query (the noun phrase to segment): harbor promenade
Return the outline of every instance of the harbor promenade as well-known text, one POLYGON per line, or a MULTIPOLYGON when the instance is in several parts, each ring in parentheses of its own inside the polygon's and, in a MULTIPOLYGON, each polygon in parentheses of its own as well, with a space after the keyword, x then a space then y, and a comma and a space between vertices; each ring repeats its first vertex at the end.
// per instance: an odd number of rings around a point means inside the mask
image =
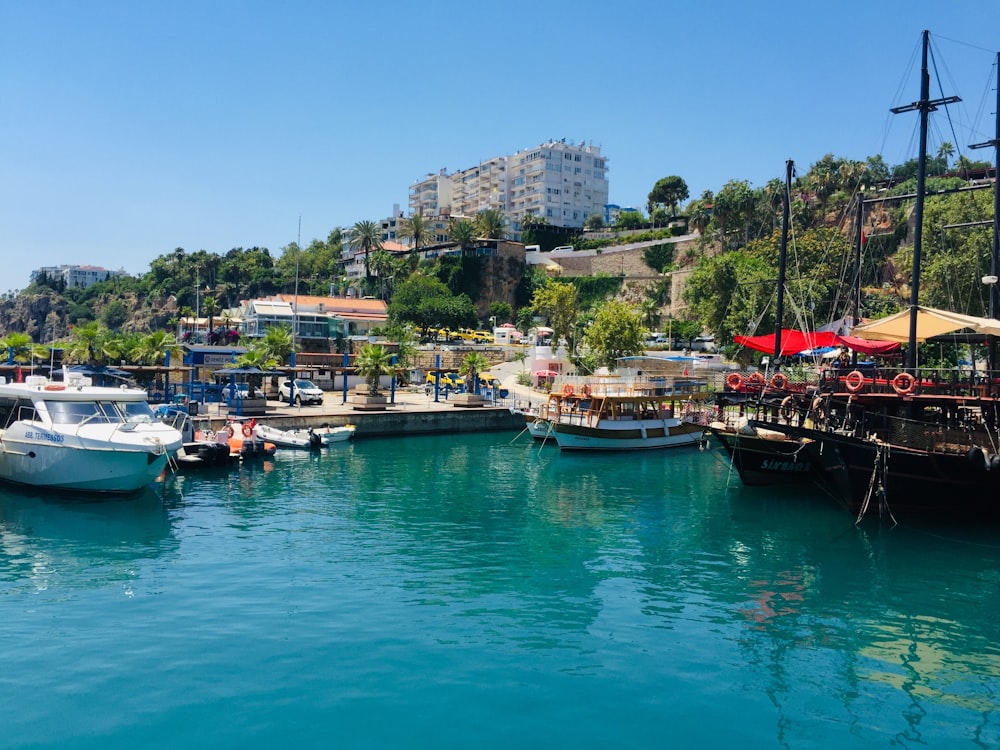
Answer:
MULTIPOLYGON (((523 417, 512 412, 512 408, 544 401, 544 394, 516 384, 516 376, 519 369, 508 364, 490 370, 502 382, 502 388, 508 395, 495 401, 488 394, 481 406, 464 406, 454 392, 420 385, 381 390, 388 401, 384 409, 359 409, 352 401, 352 391, 333 390, 325 392, 322 404, 300 406, 277 400, 268 400, 264 414, 253 414, 253 419, 281 429, 291 429, 352 424, 356 427, 355 437, 394 436, 410 434, 454 433, 509 430, 521 430, 524 426, 523 417)), ((208 403, 201 406, 198 418, 209 420, 213 428, 218 428, 231 418, 249 418, 221 403, 208 403)))

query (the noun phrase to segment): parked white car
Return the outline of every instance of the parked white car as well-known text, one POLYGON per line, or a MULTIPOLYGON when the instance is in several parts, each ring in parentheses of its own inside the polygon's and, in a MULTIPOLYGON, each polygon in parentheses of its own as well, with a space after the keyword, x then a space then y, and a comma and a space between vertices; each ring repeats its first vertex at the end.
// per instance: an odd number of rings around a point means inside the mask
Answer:
POLYGON ((281 382, 279 386, 279 398, 283 401, 288 402, 293 395, 292 391, 294 390, 294 403, 299 405, 312 403, 319 404, 323 403, 323 391, 311 381, 307 379, 295 379, 294 381, 287 379, 281 382))

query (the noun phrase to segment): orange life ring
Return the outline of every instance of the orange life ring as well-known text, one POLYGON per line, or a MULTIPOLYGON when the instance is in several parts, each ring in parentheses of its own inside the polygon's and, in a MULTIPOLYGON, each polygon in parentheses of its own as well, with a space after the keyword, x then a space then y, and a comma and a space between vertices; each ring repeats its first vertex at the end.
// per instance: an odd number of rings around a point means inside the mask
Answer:
POLYGON ((747 377, 747 384, 754 384, 762 386, 767 382, 763 375, 760 371, 755 371, 747 377))
POLYGON ((562 389, 562 394, 568 397, 574 395, 574 389, 572 385, 568 383, 565 383, 562 389))
POLYGON ((892 379, 891 384, 895 392, 899 395, 908 395, 913 392, 916 382, 916 378, 911 374, 907 372, 900 372, 892 379))
POLYGON ((60 391, 65 390, 65 385, 59 384, 49 384, 44 386, 44 390, 49 391, 60 391))
POLYGON ((581 395, 586 398, 589 398, 591 395, 591 389, 588 384, 584 384, 581 389, 581 395))
POLYGON ((244 437, 248 438, 252 436, 254 427, 248 423, 244 423, 242 427, 242 433, 244 437))
POLYGON ((731 372, 726 378, 726 383, 730 390, 737 391, 741 391, 744 386, 744 379, 742 375, 736 372, 731 372))
POLYGON ((783 389, 787 388, 789 381, 785 374, 778 372, 773 375, 770 381, 770 387, 777 389, 783 389))
POLYGON ((845 383, 846 387, 851 393, 855 393, 859 391, 863 388, 865 380, 864 375, 858 370, 852 370, 845 378, 845 383))

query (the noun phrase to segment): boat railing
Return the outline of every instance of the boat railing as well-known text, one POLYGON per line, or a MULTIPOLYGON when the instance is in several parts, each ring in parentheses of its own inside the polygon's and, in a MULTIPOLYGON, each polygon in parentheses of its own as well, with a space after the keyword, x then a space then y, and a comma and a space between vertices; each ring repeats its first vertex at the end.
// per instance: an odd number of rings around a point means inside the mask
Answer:
POLYGON ((966 453, 973 445, 988 449, 992 453, 998 452, 998 437, 994 424, 989 424, 978 410, 968 409, 957 415, 945 413, 925 415, 923 419, 916 420, 903 417, 886 415, 873 410, 864 413, 847 425, 855 435, 879 440, 890 444, 924 451, 957 454, 966 453))
POLYGON ((837 367, 824 369, 821 373, 819 388, 824 393, 877 394, 959 396, 985 398, 997 398, 1000 394, 1000 371, 977 371, 966 368, 919 368, 914 375, 905 369, 897 367, 860 367, 837 367))

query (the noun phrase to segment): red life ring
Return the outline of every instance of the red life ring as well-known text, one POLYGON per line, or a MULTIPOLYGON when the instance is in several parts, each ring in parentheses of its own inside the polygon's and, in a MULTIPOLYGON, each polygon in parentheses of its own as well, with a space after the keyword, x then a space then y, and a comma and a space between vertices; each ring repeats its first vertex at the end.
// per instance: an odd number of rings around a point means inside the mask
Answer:
POLYGON ((789 381, 786 375, 780 372, 773 375, 770 381, 770 387, 777 389, 783 389, 787 388, 789 381))
POLYGON ((855 393, 859 391, 863 388, 865 379, 863 374, 858 370, 852 370, 845 378, 845 384, 847 388, 851 393, 855 393))
POLYGON ((911 374, 907 372, 900 372, 892 379, 891 384, 895 392, 899 395, 908 395, 913 392, 916 382, 916 378, 911 374))
POLYGON ((248 423, 244 423, 242 427, 242 433, 244 437, 248 438, 252 436, 253 432, 253 426, 248 423))
POLYGON ((588 384, 584 384, 581 389, 581 395, 586 398, 589 398, 591 395, 591 389, 588 384))
POLYGON ((763 375, 760 371, 755 371, 747 377, 747 383, 762 386, 767 382, 763 375))
POLYGON ((572 385, 568 383, 565 383, 562 389, 562 394, 568 397, 574 395, 574 389, 572 385))
POLYGON ((726 378, 726 383, 730 390, 737 391, 743 390, 744 384, 744 379, 742 375, 736 372, 731 372, 726 378))

